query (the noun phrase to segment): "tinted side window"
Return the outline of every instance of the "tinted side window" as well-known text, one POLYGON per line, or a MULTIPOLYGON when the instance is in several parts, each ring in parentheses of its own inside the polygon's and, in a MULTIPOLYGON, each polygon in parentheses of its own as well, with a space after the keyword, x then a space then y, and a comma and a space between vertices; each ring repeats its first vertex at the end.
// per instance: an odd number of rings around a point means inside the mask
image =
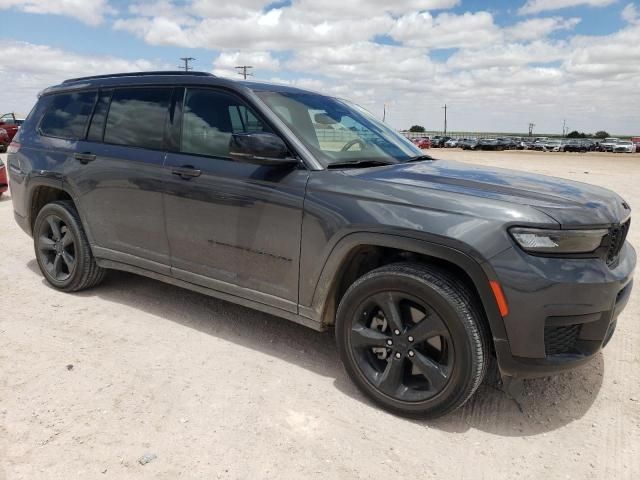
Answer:
POLYGON ((107 91, 101 91, 100 96, 96 105, 93 116, 91 120, 87 137, 87 140, 92 141, 102 141, 103 137, 105 123, 111 97, 113 90, 109 90, 107 91))
POLYGON ((113 92, 111 103, 108 113, 104 137, 104 141, 108 143, 160 150, 163 148, 163 140, 165 125, 172 94, 172 88, 133 88, 129 89, 118 89, 113 92))
POLYGON ((86 125, 93 108, 97 91, 91 92, 78 92, 55 95, 50 103, 49 107, 45 113, 40 124, 40 132, 44 135, 72 139, 80 139, 84 138, 86 125))
POLYGON ((232 133, 260 132, 269 130, 245 104, 238 98, 227 93, 204 89, 188 89, 184 103, 181 148, 181 152, 229 158, 229 144, 232 133))

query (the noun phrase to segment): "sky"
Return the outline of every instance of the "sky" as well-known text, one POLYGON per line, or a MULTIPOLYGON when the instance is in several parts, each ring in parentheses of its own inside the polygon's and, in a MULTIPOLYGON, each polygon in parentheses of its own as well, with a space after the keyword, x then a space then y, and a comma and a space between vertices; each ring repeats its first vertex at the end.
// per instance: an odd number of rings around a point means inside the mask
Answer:
POLYGON ((534 133, 561 133, 563 126, 588 133, 603 129, 613 134, 640 134, 640 2, 624 0, 240 0, 157 0, 126 2, 115 0, 1 0, 0 113, 11 111, 27 114, 42 89, 70 77, 126 71, 177 69, 181 57, 195 57, 194 69, 238 79, 236 65, 252 65, 255 80, 285 83, 353 100, 381 118, 386 105, 386 122, 401 130, 418 123, 430 130, 443 129, 443 104, 447 105, 449 131, 527 132, 529 123, 535 123, 534 133))

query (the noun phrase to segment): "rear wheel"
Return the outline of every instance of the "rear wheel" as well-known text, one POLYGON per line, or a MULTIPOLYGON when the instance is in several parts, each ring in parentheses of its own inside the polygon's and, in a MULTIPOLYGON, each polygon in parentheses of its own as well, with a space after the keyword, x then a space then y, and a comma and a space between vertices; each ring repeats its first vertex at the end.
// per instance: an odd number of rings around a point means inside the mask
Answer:
POLYGON ((46 280, 53 286, 58 289, 69 292, 77 291, 93 287, 103 280, 106 271, 97 265, 92 253, 77 212, 71 201, 56 201, 43 206, 36 219, 33 230, 35 251, 38 264, 46 280))
POLYGON ((455 277, 437 268, 416 264, 402 263, 379 268, 360 278, 348 289, 339 305, 336 322, 336 336, 339 353, 348 373, 356 385, 373 401, 392 412, 407 416, 429 418, 440 416, 452 411, 464 404, 479 386, 486 371, 489 353, 488 338, 482 314, 467 287, 455 277))

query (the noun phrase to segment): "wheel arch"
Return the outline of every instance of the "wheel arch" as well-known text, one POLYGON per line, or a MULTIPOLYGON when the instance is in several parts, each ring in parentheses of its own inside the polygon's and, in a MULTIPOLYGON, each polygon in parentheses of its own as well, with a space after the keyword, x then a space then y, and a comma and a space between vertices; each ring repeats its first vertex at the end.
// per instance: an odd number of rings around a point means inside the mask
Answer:
POLYGON ((316 286, 310 311, 324 325, 333 325, 338 303, 349 285, 356 279, 377 267, 391 263, 408 260, 423 263, 440 265, 464 281, 476 296, 483 310, 494 341, 506 339, 504 324, 488 281, 496 279, 495 273, 487 263, 479 261, 460 249, 431 241, 398 235, 384 234, 355 233, 348 235, 338 242, 327 259, 316 286))
POLYGON ((33 235, 33 228, 37 215, 44 205, 53 201, 60 200, 69 200, 73 203, 81 219, 81 223, 90 242, 93 246, 92 237, 87 228, 87 224, 82 210, 76 200, 77 196, 68 183, 63 181, 59 177, 47 176, 37 176, 29 179, 29 183, 27 191, 26 201, 27 225, 29 229, 29 233, 33 235))

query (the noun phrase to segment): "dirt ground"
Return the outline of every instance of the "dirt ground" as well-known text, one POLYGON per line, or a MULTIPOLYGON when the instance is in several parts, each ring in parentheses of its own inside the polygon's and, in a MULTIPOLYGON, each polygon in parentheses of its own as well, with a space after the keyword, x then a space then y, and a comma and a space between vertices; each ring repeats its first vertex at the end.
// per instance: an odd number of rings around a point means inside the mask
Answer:
MULTIPOLYGON (((586 367, 557 377, 527 381, 520 407, 489 383, 482 385, 471 401, 459 411, 433 422, 409 421, 384 412, 370 404, 352 385, 339 363, 332 337, 270 316, 131 274, 112 272, 101 287, 71 296, 47 287, 36 266, 31 240, 14 224, 9 194, 0 198, 0 287, 0 479, 214 479, 277 479, 515 478, 640 479, 640 288, 634 292, 611 344, 586 367), (143 466, 138 460, 147 453, 153 459, 143 466)), ((457 150, 433 150, 434 156, 555 175, 612 188, 640 209, 640 155, 558 154, 515 152, 461 152, 457 150)), ((631 228, 630 241, 640 248, 640 227, 631 228)))

